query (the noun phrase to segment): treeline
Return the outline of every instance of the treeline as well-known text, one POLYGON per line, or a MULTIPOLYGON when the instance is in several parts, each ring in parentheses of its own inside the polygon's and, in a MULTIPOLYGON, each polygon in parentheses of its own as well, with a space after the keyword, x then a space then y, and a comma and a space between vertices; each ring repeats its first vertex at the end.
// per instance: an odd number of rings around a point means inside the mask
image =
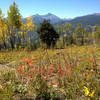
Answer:
POLYGON ((40 47, 40 46, 44 48, 44 47, 49 48, 63 48, 69 45, 84 45, 95 44, 100 43, 100 26, 87 26, 85 27, 81 24, 76 25, 78 26, 73 26, 72 24, 66 23, 58 25, 54 25, 50 24, 50 21, 45 20, 41 23, 40 27, 36 26, 33 21, 33 19, 32 17, 28 17, 26 22, 25 23, 22 21, 22 17, 19 11, 18 7, 15 2, 9 7, 8 14, 7 18, 4 18, 4 15, 1 9, 0 12, 0 50, 8 49, 12 50, 17 49, 27 49, 32 50, 40 47), (36 34, 36 38, 35 36, 36 34), (35 41, 34 39, 35 37, 35 41))
POLYGON ((55 27, 57 31, 60 35, 60 37, 58 43, 58 48, 59 46, 63 48, 69 45, 86 45, 99 44, 100 46, 100 26, 89 26, 91 25, 85 26, 81 24, 76 25, 76 26, 69 23, 65 23, 61 25, 56 25, 55 27))

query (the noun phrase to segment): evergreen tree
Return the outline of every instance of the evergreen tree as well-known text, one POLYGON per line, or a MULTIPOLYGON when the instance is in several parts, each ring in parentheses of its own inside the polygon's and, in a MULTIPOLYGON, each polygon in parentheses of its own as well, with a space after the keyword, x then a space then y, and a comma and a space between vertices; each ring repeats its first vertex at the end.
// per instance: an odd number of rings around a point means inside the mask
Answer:
POLYGON ((59 38, 59 34, 55 31, 54 27, 50 24, 48 20, 44 20, 37 32, 39 33, 40 38, 42 42, 46 44, 47 48, 54 47, 56 43, 58 38, 59 38))

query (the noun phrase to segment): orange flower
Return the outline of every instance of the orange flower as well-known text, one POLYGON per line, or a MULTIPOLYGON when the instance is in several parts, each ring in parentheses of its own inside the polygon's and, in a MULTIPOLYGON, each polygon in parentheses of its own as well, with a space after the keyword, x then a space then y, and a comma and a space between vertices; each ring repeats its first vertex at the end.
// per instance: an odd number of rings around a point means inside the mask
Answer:
POLYGON ((32 60, 31 59, 27 59, 27 63, 30 64, 32 63, 32 60))
POLYGON ((23 62, 30 64, 32 63, 32 60, 30 59, 25 59, 24 57, 23 62))

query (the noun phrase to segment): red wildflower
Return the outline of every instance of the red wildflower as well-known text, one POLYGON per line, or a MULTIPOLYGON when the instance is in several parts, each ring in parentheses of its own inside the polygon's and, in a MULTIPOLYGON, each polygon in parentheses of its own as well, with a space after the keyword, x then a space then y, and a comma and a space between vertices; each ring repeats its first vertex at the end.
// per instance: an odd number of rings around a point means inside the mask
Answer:
POLYGON ((54 70, 56 69, 54 67, 50 67, 47 69, 54 70))
POLYGON ((59 76, 63 77, 65 74, 64 72, 60 72, 59 76))
POLYGON ((21 71, 25 70, 25 66, 22 66, 20 67, 16 70, 21 71))
POLYGON ((25 58, 24 57, 23 62, 30 64, 32 63, 32 60, 31 59, 27 59, 25 58))
POLYGON ((61 67, 63 66, 59 65, 60 68, 63 68, 61 67))
POLYGON ((31 59, 27 59, 27 63, 30 64, 32 63, 32 60, 31 59))
POLYGON ((64 69, 59 68, 58 70, 59 72, 64 71, 64 69))
POLYGON ((25 57, 22 61, 26 63, 27 61, 27 59, 25 57))
POLYGON ((49 75, 53 73, 53 72, 54 71, 50 71, 46 73, 49 75))

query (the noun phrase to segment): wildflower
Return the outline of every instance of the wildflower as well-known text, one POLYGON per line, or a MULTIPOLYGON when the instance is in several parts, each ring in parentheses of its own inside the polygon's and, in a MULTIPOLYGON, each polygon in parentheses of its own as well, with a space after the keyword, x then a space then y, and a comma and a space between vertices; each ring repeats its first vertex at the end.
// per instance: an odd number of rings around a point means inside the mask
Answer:
POLYGON ((27 63, 30 64, 32 63, 32 60, 31 59, 27 59, 27 63))
POLYGON ((87 97, 89 94, 89 90, 85 85, 84 88, 84 92, 87 97))
POLYGON ((26 63, 27 61, 27 59, 25 57, 22 61, 26 63))
POLYGON ((50 71, 46 73, 49 75, 53 73, 53 72, 54 71, 50 71))
POLYGON ((54 67, 50 67, 47 69, 54 70, 56 69, 54 67))
POLYGON ((59 76, 60 75, 62 77, 66 74, 64 72, 60 72, 59 76))
POLYGON ((59 68, 58 70, 59 72, 64 71, 64 69, 59 68))
POLYGON ((24 57, 23 62, 30 64, 32 63, 32 60, 30 59, 25 59, 24 57))
POLYGON ((88 90, 90 89, 85 86, 84 87, 84 92, 85 96, 92 97, 93 97, 95 93, 94 89, 93 91, 88 90))
POLYGON ((93 97, 95 93, 95 91, 93 91, 88 95, 91 97, 93 97))
POLYGON ((59 65, 60 68, 63 68, 61 67, 63 66, 59 65))
POLYGON ((25 70, 25 66, 22 66, 17 69, 19 71, 25 70))

